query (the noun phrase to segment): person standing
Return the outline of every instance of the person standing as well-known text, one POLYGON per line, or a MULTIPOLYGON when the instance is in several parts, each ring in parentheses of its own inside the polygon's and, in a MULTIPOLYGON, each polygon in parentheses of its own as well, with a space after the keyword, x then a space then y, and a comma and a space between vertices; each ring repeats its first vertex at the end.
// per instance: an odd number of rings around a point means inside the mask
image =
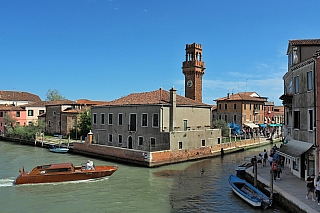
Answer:
POLYGON ((280 175, 281 172, 282 174, 282 167, 280 163, 281 162, 278 162, 278 166, 277 175, 279 180, 281 180, 280 175))
POLYGON ((263 158, 261 154, 259 152, 259 154, 257 158, 257 163, 259 168, 262 168, 262 158, 263 158))
POLYGON ((263 156, 263 167, 266 167, 266 163, 268 159, 268 154, 266 150, 267 149, 264 149, 263 156))
POLYGON ((309 199, 308 194, 309 196, 310 191, 311 193, 313 202, 314 200, 315 202, 314 195, 314 188, 315 190, 314 181, 315 176, 313 173, 312 175, 308 177, 306 181, 307 183, 307 190, 306 199, 309 199))

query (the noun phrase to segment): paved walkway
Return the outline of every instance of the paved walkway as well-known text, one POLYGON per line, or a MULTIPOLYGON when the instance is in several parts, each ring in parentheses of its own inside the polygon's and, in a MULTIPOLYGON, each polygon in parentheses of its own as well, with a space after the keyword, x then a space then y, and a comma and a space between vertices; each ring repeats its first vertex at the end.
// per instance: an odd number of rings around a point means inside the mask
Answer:
MULTIPOLYGON (((296 203, 301 209, 305 209, 307 213, 320 212, 320 207, 316 202, 312 201, 311 194, 309 194, 309 200, 306 199, 306 195, 307 189, 305 180, 297 177, 292 174, 289 169, 285 167, 281 175, 281 180, 277 179, 273 186, 274 191, 284 196, 293 203, 296 203)), ((258 168, 257 179, 261 182, 270 187, 270 166, 267 162, 267 167, 258 168)), ((253 176, 252 167, 247 169, 247 173, 253 176)))

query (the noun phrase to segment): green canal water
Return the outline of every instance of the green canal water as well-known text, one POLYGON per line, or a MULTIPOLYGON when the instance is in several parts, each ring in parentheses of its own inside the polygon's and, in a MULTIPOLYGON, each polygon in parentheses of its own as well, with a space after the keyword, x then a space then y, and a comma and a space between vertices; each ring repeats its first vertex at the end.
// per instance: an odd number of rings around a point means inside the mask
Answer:
POLYGON ((11 213, 29 212, 36 213, 67 212, 76 213, 80 212, 115 213, 147 213, 224 212, 287 212, 276 205, 267 210, 255 209, 236 196, 232 191, 228 183, 228 177, 230 173, 235 173, 234 167, 242 162, 244 157, 261 152, 262 148, 226 155, 222 158, 214 158, 165 166, 151 169, 122 164, 117 162, 106 161, 101 159, 90 158, 97 165, 118 165, 119 169, 110 177, 95 181, 89 181, 62 183, 55 184, 13 185, 14 179, 18 176, 20 167, 24 166, 25 170, 29 171, 37 165, 55 163, 72 162, 75 166, 87 161, 88 157, 79 155, 50 153, 47 149, 8 142, 0 141, 0 213, 11 213))

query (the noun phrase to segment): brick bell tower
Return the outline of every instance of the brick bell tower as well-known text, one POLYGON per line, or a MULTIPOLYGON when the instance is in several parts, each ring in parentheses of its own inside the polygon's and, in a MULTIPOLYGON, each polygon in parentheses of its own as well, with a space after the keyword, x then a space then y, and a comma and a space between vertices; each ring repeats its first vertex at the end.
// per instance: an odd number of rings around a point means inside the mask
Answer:
POLYGON ((203 45, 194 43, 192 44, 187 44, 186 47, 186 60, 183 62, 182 71, 185 76, 185 97, 195 100, 201 103, 202 101, 202 77, 204 73, 205 68, 205 64, 202 60, 202 46, 203 45))

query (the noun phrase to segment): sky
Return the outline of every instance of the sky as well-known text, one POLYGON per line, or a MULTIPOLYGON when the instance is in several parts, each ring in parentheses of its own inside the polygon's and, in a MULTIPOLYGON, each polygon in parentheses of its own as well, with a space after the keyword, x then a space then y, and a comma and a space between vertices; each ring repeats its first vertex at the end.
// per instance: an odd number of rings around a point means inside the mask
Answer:
POLYGON ((153 91, 162 88, 169 91, 174 86, 177 90, 177 94, 184 96, 184 76, 182 72, 182 63, 185 59, 185 45, 195 43, 202 44, 203 52, 202 58, 206 68, 203 77, 203 102, 207 104, 217 104, 214 100, 227 96, 227 93, 248 92, 255 92, 279 106, 283 103, 279 98, 283 93, 283 76, 287 70, 287 49, 289 40, 320 38, 320 0, 300 1, 295 0, 271 1, 243 0, 241 1, 227 0, 79 0, 11 0, 9 1, 0 1, 0 69, 1 77, 0 90, 23 91, 35 94, 45 101, 48 90, 58 90, 61 95, 70 100, 84 99, 106 101, 111 101, 133 93, 153 91))

